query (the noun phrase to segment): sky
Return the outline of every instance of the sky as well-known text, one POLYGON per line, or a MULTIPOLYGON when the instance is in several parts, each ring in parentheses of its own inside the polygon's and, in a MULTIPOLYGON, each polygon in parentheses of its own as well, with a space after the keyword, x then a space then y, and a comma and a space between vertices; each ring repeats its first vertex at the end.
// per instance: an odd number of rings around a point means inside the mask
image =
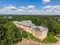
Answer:
POLYGON ((0 0, 0 14, 31 14, 34 15, 32 14, 45 15, 60 15, 60 0, 0 0))

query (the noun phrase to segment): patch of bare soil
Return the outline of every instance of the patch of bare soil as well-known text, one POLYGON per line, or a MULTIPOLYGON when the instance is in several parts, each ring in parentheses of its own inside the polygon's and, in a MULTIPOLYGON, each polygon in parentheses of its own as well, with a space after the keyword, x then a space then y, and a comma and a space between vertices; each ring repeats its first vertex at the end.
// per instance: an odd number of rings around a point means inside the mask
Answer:
POLYGON ((13 44, 16 45, 40 45, 36 42, 31 41, 33 40, 23 39, 22 41, 17 43, 18 44, 13 44))

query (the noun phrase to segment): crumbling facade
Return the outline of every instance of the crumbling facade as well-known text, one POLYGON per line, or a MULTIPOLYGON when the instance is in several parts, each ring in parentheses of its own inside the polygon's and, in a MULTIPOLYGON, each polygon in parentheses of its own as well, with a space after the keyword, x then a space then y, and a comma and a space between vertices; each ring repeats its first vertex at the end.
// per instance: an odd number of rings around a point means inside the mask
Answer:
POLYGON ((13 23, 19 28, 21 28, 25 31, 30 33, 37 38, 38 38, 42 40, 46 38, 47 37, 48 29, 48 28, 41 26, 36 26, 29 20, 25 21, 18 22, 20 21, 14 21, 13 23))

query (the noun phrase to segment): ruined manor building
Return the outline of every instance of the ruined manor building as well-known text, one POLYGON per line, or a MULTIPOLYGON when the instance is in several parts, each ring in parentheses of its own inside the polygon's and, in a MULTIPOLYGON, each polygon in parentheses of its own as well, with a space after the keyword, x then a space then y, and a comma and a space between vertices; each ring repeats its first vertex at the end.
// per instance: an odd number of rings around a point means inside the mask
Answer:
POLYGON ((48 28, 41 26, 36 26, 29 20, 25 21, 20 21, 22 22, 17 21, 12 22, 19 28, 21 28, 25 31, 30 33, 37 38, 42 40, 46 38, 47 37, 48 29, 48 28))

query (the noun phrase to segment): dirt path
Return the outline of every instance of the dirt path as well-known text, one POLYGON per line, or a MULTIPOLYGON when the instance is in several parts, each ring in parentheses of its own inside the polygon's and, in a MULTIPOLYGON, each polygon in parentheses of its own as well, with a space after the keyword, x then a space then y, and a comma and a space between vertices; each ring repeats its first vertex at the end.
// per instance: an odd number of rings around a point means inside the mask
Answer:
POLYGON ((54 37, 59 40, 58 41, 57 43, 46 43, 42 44, 44 43, 40 43, 38 44, 38 43, 31 40, 24 39, 20 42, 17 42, 19 43, 13 45, 17 45, 60 45, 60 38, 54 37))
POLYGON ((38 45, 37 41, 36 43, 30 40, 24 39, 22 41, 17 43, 18 44, 13 44, 16 45, 38 45))

